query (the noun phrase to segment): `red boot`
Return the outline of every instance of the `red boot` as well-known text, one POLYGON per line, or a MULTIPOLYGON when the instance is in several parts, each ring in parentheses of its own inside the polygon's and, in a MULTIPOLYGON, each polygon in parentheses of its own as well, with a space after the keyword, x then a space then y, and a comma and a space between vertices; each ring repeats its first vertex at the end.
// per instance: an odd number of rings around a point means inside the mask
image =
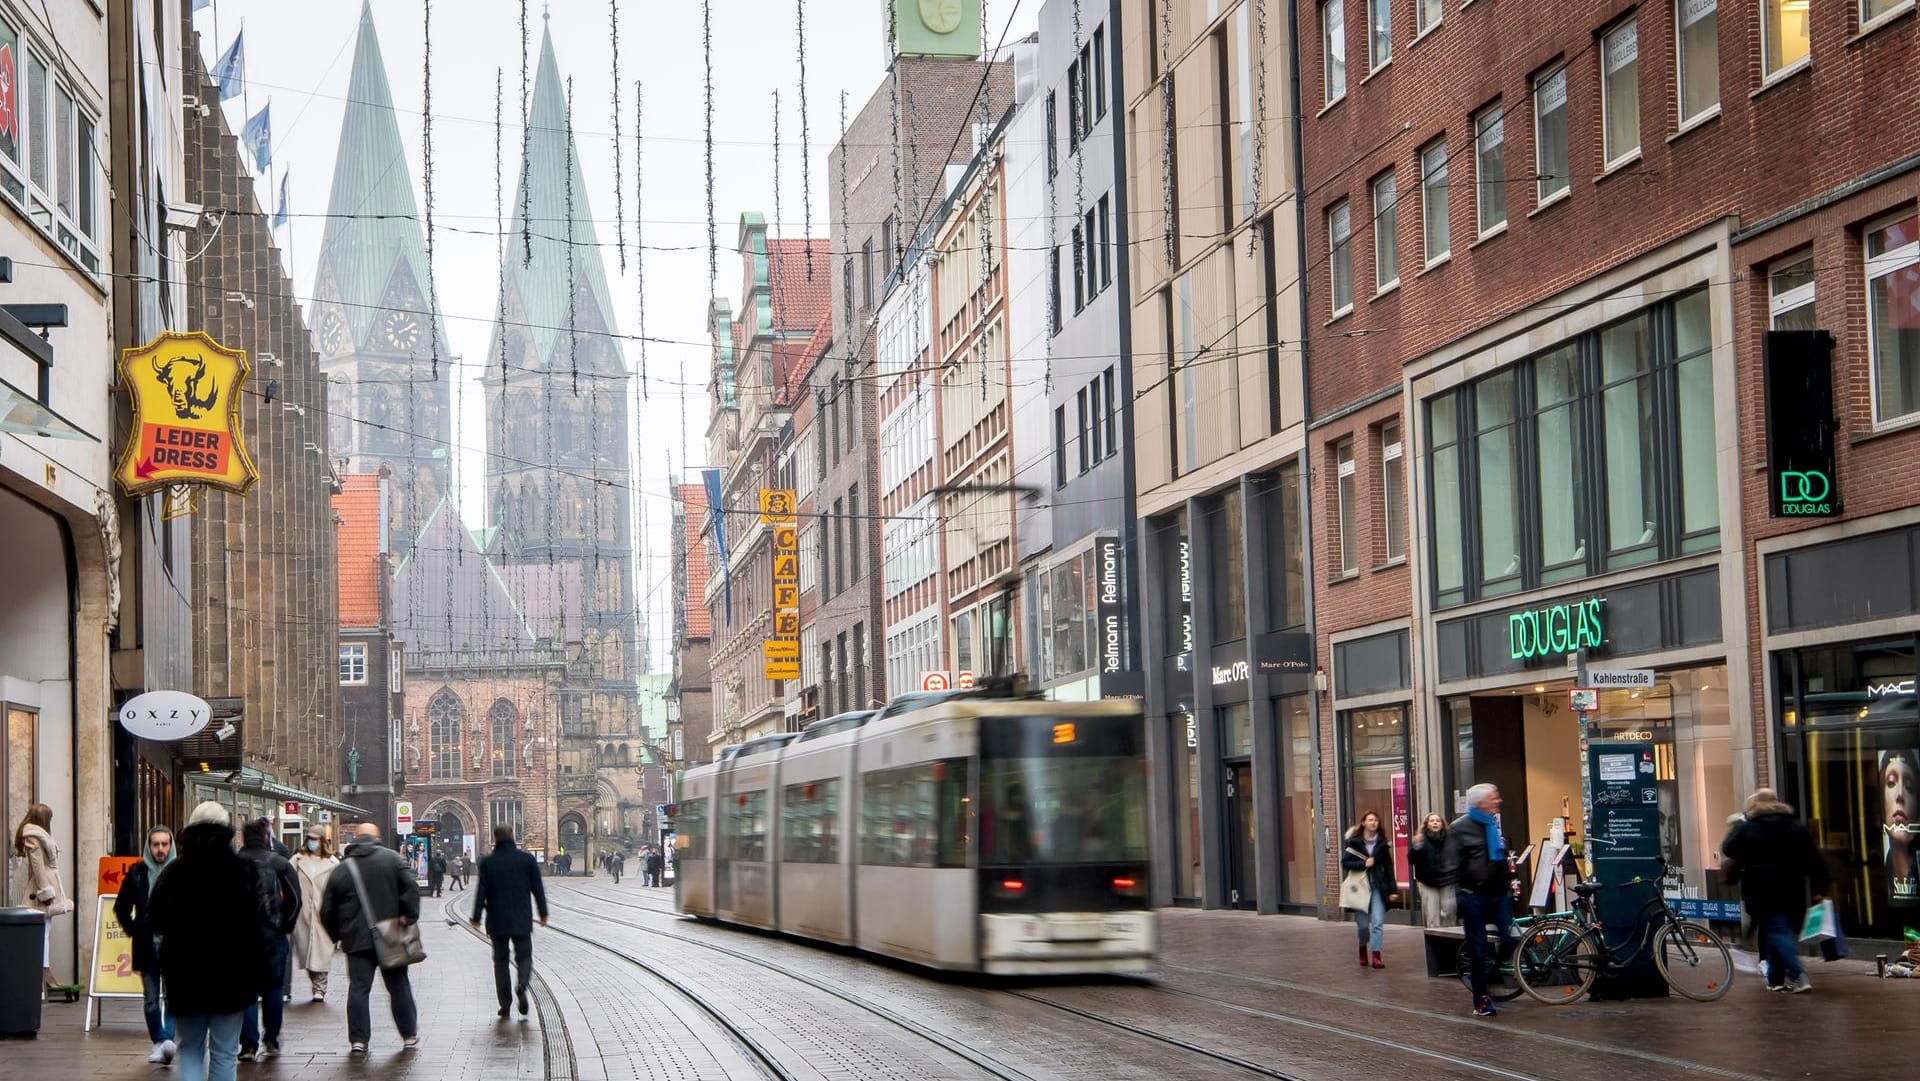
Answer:
POLYGON ((1385 964, 1381 952, 1374 950, 1371 954, 1371 967, 1375 969, 1385 969, 1385 964))
POLYGON ((1359 964, 1363 969, 1369 967, 1369 961, 1367 945, 1363 942, 1358 945, 1359 964))

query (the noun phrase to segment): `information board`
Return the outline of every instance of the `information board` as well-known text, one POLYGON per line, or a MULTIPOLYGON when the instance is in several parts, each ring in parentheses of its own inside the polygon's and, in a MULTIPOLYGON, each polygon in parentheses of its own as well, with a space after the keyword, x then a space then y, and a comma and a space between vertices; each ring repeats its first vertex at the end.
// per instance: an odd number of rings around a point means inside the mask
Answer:
POLYGON ((143 999, 142 977, 133 968, 132 939, 112 912, 117 895, 99 895, 96 908, 96 925, 93 943, 93 963, 88 984, 88 1001, 83 1030, 92 1030, 98 1008, 97 1001, 105 999, 143 999))
POLYGON ((1656 752, 1651 744, 1621 741, 1590 741, 1588 748, 1588 779, 1592 790, 1588 838, 1595 879, 1602 887, 1595 896, 1596 914, 1609 943, 1619 947, 1638 938, 1643 947, 1619 972, 1603 972, 1592 990, 1595 999, 1666 996, 1668 988, 1652 962, 1645 907, 1661 891, 1661 845, 1656 752))

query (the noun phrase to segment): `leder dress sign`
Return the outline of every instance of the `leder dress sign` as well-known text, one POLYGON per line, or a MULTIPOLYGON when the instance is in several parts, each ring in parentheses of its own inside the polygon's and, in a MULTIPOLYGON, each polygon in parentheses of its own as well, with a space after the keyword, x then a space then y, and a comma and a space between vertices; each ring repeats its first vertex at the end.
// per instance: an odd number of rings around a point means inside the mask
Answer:
POLYGON ((123 350, 119 368, 121 383, 129 395, 133 421, 114 475, 123 493, 131 497, 173 485, 198 484, 243 493, 259 478, 239 432, 238 397, 251 369, 243 351, 224 348, 203 332, 164 332, 144 347, 123 350))

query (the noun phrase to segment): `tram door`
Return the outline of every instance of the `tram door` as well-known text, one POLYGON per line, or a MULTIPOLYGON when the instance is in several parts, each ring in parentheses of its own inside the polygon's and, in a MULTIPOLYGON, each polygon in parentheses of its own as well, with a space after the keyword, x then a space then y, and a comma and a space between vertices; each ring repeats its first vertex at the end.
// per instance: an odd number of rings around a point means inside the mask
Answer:
POLYGON ((1227 803, 1225 819, 1227 846, 1226 872, 1227 900, 1230 907, 1250 909, 1255 908, 1255 821, 1251 764, 1242 762, 1225 765, 1227 803))

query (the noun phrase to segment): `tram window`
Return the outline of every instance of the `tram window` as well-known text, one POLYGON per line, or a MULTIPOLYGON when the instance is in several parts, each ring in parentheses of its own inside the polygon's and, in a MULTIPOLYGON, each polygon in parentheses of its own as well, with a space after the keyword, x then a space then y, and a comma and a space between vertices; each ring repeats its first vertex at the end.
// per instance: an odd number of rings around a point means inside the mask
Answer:
POLYGON ((982 864, 1101 862, 1133 862, 1147 859, 1145 777, 1137 758, 1090 756, 1086 757, 1038 757, 989 760, 982 763, 982 864))
POLYGON ((955 759, 863 774, 861 814, 861 863, 870 865, 932 867, 963 867, 967 865, 971 803, 966 759, 955 759))
POLYGON ((766 854, 767 815, 766 807, 767 792, 759 791, 733 794, 725 797, 725 818, 722 851, 722 858, 753 861, 765 860, 766 854))
POLYGON ((678 802, 672 821, 675 831, 675 846, 680 854, 678 858, 705 858, 708 817, 708 802, 704 799, 678 802))
POLYGON ((833 863, 839 860, 839 798, 837 778, 786 786, 782 807, 783 831, 782 861, 797 863, 833 863))

